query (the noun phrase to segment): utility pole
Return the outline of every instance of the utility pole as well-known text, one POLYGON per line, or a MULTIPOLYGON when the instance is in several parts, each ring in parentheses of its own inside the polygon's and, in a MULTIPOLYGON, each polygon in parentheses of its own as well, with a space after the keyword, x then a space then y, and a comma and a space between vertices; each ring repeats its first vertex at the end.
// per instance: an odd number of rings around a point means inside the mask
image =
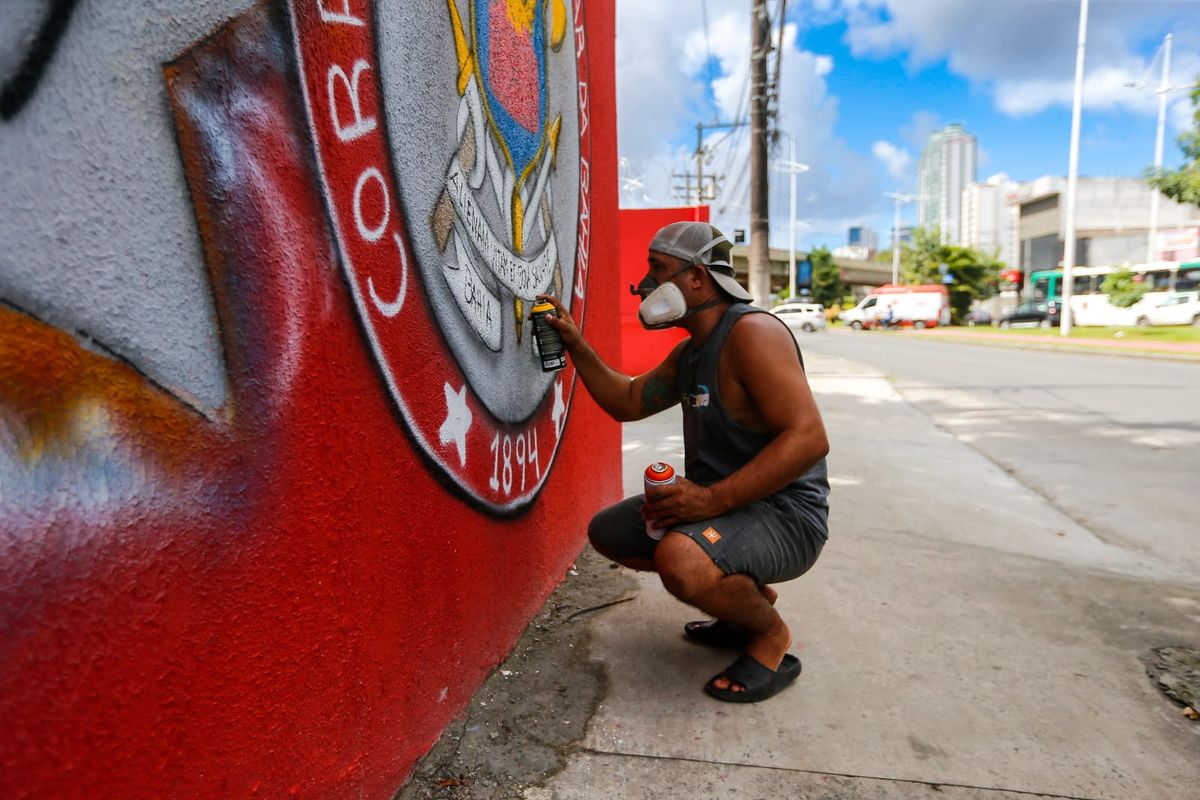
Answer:
POLYGON ((892 243, 892 285, 898 284, 898 279, 900 260, 900 212, 901 204, 910 202, 914 199, 913 195, 894 192, 888 192, 884 194, 894 200, 894 213, 892 243))
POLYGON ((790 173, 790 199, 789 214, 790 222, 788 287, 790 299, 795 300, 797 293, 795 243, 795 233, 798 222, 796 217, 797 209, 797 175, 806 172, 810 169, 809 165, 796 162, 796 142, 795 137, 785 131, 775 130, 772 135, 773 142, 780 135, 786 136, 790 144, 790 159, 777 161, 774 168, 778 171, 790 173))
POLYGON ((767 10, 766 0, 752 0, 751 90, 750 183, 750 214, 749 291, 761 307, 769 306, 770 284, 769 235, 768 123, 767 56, 771 48, 770 41, 771 22, 767 10))
MULTIPOLYGON (((716 130, 728 130, 742 127, 747 124, 744 120, 736 122, 715 122, 707 124, 701 123, 696 123, 696 147, 693 155, 696 162, 696 188, 694 205, 700 206, 707 200, 715 199, 721 184, 725 176, 719 175, 706 175, 704 171, 704 161, 709 151, 704 142, 705 132, 716 130)), ((692 204, 692 195, 690 191, 685 196, 687 203, 692 204)), ((691 178, 690 173, 686 178, 690 187, 691 178)), ((683 175, 676 175, 677 178, 683 178, 683 175)))

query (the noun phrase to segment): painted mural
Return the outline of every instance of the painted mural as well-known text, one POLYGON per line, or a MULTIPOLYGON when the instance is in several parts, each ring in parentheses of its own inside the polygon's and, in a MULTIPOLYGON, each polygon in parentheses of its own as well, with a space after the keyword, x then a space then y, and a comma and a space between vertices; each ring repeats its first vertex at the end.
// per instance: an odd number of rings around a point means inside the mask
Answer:
POLYGON ((618 353, 616 273, 592 265, 617 263, 612 0, 150 0, 146 4, 11 0, 0 37, 0 712, 0 797, 389 797, 511 644, 582 547, 587 516, 620 492, 619 431, 575 386, 575 371, 540 372, 525 317, 536 293, 558 293, 609 359, 618 353))
POLYGON ((528 306, 540 292, 563 296, 576 320, 584 320, 591 220, 587 37, 578 21, 584 4, 552 0, 448 0, 445 9, 411 26, 395 1, 357 12, 298 2, 289 5, 324 195, 358 314, 390 393, 413 436, 434 464, 483 507, 499 512, 516 510, 535 498, 554 461, 574 387, 573 366, 558 374, 541 373, 530 337, 524 336, 528 306), (429 86, 429 92, 413 93, 412 85, 429 86))

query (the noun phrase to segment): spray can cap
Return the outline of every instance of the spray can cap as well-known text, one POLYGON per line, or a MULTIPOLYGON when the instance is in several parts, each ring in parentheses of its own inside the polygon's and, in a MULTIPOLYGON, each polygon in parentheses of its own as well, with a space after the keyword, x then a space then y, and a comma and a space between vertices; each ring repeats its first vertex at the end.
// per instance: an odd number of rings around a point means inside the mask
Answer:
POLYGON ((662 462, 654 462, 647 467, 645 471, 645 479, 652 480, 658 482, 667 481, 673 478, 675 473, 673 467, 669 464, 662 462))
POLYGON ((539 301, 532 307, 531 313, 540 313, 548 311, 555 311, 554 305, 546 301, 539 301))

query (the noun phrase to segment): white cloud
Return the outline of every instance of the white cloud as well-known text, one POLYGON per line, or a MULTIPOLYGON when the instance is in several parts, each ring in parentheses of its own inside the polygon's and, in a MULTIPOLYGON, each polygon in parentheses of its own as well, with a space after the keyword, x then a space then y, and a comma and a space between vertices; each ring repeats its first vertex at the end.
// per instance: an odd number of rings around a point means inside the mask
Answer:
MULTIPOLYGON (((700 5, 617 0, 617 61, 619 149, 628 162, 621 176, 637 179, 621 192, 628 205, 672 205, 671 172, 694 171, 695 123, 731 120, 745 110, 750 34, 746 0, 707 0, 709 31, 706 39, 700 5)), ((800 0, 787 6, 802 26, 846 23, 846 42, 857 59, 904 57, 912 71, 937 62, 970 81, 974 91, 990 96, 1000 112, 1017 117, 1071 105, 1078 2, 1043 0, 800 0)), ((839 98, 830 93, 828 80, 838 67, 830 55, 799 49, 797 25, 785 26, 780 101, 780 128, 796 137, 796 158, 812 167, 798 178, 799 218, 811 224, 807 238, 841 241, 846 223, 891 210, 881 193, 906 181, 911 190, 916 158, 930 132, 955 116, 955 109, 914 110, 909 123, 894 133, 880 131, 870 153, 852 151, 838 135, 839 98)), ((1153 92, 1126 88, 1129 81, 1158 82, 1153 52, 1167 29, 1176 30, 1171 83, 1184 84, 1200 71, 1200 26, 1193 24, 1198 3, 1167 0, 1107 0, 1092 4, 1084 100, 1089 108, 1153 115, 1157 109, 1153 92)), ((748 130, 710 132, 705 136, 712 153, 704 171, 725 176, 724 191, 713 204, 714 222, 725 228, 748 227, 748 130)), ((771 207, 776 245, 786 237, 789 181, 783 173, 771 172, 771 207)), ((1172 136, 1190 124, 1190 104, 1183 98, 1171 101, 1172 136)), ((783 138, 774 157, 787 157, 790 144, 783 138)))
POLYGON ((908 177, 908 171, 912 161, 912 155, 907 151, 887 141, 879 140, 872 145, 872 154, 885 165, 890 176, 898 180, 902 180, 908 177))
POLYGON ((661 3, 644 3, 622 0, 618 9, 618 30, 616 43, 619 140, 621 155, 637 160, 663 154, 663 144, 678 132, 678 124, 701 102, 703 86, 691 79, 685 64, 685 50, 682 37, 665 34, 674 28, 677 32, 680 22, 678 10, 661 3))
MULTIPOLYGON (((1152 89, 1131 87, 1145 71, 1144 65, 1134 62, 1123 65, 1105 66, 1085 70, 1082 95, 1084 107, 1093 110, 1109 110, 1122 109, 1148 115, 1157 114, 1158 100, 1152 89)), ((996 85, 996 107, 1011 116, 1021 116, 1042 111, 1052 106, 1069 106, 1073 103, 1074 78, 1058 80, 999 81, 996 85)))
MULTIPOLYGON (((749 18, 744 0, 708 0, 709 33, 707 41, 698 7, 691 12, 676 4, 644 4, 618 0, 618 149, 627 162, 625 176, 638 178, 621 196, 626 205, 671 205, 671 170, 694 171, 694 127, 697 122, 730 121, 745 115, 750 46, 749 18)), ((836 67, 830 56, 797 49, 798 26, 784 26, 779 108, 779 129, 795 137, 796 159, 812 168, 797 178, 798 218, 810 224, 805 234, 828 232, 844 237, 844 220, 861 217, 863 209, 878 205, 883 170, 868 156, 853 152, 835 135, 839 101, 829 94, 826 79, 836 67)), ((723 228, 748 227, 747 177, 750 133, 746 128, 734 131, 709 131, 705 138, 712 154, 705 173, 724 175, 723 191, 713 204, 714 223, 723 228)), ((770 172, 770 200, 775 246, 787 241, 789 179, 782 171, 770 172)), ((788 158, 791 141, 782 136, 772 158, 788 158)))
MULTIPOLYGON (((992 92, 998 109, 1015 117, 1035 113, 1054 106, 1070 106, 1072 101, 1079 3, 1041 0, 818 0, 810 0, 812 10, 822 15, 840 14, 847 24, 846 40, 855 56, 881 58, 904 54, 912 70, 945 60, 949 70, 992 92)), ((1200 26, 1196 25, 1198 6, 1193 0, 1111 0, 1090 6, 1084 93, 1084 107, 1101 110, 1122 109, 1151 116, 1157 110, 1152 92, 1130 89, 1125 84, 1149 78, 1148 83, 1157 84, 1158 63, 1152 64, 1155 49, 1163 34, 1174 29, 1175 44, 1170 83, 1178 85, 1189 83, 1200 70, 1200 26)))

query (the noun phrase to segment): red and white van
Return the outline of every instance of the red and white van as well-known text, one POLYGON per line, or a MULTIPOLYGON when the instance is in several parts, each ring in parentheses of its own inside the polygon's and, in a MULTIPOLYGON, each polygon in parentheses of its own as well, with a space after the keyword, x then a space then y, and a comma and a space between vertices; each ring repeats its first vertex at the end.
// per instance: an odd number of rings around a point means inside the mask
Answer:
POLYGON ((944 285, 915 285, 905 286, 888 284, 874 289, 854 308, 844 311, 839 315, 844 323, 855 329, 868 329, 880 324, 886 315, 886 310, 891 308, 893 323, 916 328, 925 328, 950 324, 949 292, 944 285))

